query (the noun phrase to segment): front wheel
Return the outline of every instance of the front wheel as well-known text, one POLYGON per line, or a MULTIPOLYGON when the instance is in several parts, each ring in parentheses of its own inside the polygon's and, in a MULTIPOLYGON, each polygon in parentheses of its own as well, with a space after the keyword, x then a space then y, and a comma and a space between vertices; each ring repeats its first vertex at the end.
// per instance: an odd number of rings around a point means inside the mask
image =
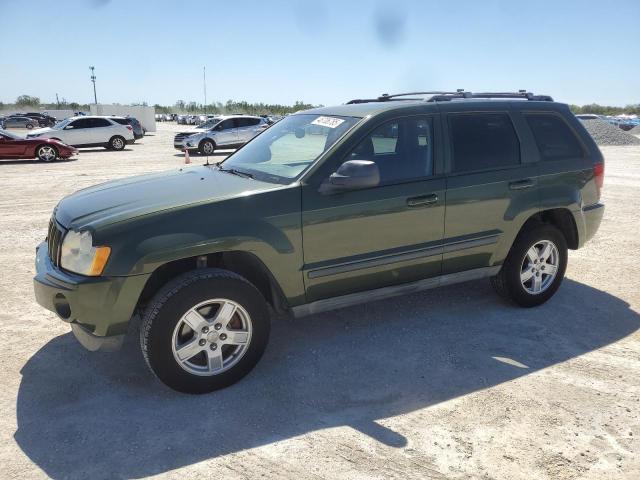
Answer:
POLYGON ((54 146, 48 145, 43 145, 39 147, 36 152, 36 155, 38 159, 44 162, 51 162, 57 159, 59 155, 57 150, 54 146))
POLYGON ((113 150, 120 151, 124 149, 126 144, 126 142, 124 138, 120 136, 115 136, 110 139, 108 144, 108 148, 113 150))
POLYGON ((214 153, 215 149, 215 145, 211 140, 208 139, 202 140, 199 145, 199 152, 202 154, 207 155, 211 155, 214 153))
POLYGON ((270 322, 265 300, 257 289, 242 277, 234 273, 217 269, 203 269, 187 273, 174 279, 159 291, 146 309, 140 332, 141 347, 146 361, 153 373, 166 385, 178 391, 188 393, 206 393, 232 385, 250 372, 260 359, 266 347, 270 330, 270 322))
POLYGON ((524 307, 531 307, 539 305, 545 302, 553 296, 562 282, 566 269, 568 255, 566 241, 563 234, 553 226, 544 224, 522 232, 516 239, 498 275, 492 278, 492 285, 499 294, 524 307))

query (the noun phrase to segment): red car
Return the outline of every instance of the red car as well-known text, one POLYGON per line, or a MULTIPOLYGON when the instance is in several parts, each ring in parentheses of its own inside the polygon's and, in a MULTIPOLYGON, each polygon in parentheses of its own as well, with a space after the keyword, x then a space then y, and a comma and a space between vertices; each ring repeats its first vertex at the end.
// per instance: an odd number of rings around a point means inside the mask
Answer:
POLYGON ((28 159, 37 158, 42 161, 47 162, 68 158, 77 153, 76 149, 57 140, 46 138, 25 138, 14 134, 4 130, 0 130, 0 159, 28 159))

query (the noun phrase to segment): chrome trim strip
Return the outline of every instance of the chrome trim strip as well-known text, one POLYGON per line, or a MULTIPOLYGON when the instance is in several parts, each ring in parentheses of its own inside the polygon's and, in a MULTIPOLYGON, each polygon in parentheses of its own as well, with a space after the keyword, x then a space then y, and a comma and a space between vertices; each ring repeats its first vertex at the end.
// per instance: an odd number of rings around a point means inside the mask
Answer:
POLYGON ((342 263, 334 266, 324 267, 312 270, 307 273, 307 277, 311 279, 355 271, 363 269, 387 265, 400 262, 422 258, 426 258, 444 253, 448 253, 491 244, 497 243, 499 234, 493 234, 473 239, 449 242, 444 244, 401 253, 382 256, 377 258, 360 260, 342 263))
POLYGON ((499 272, 501 265, 487 267, 439 276, 410 283, 392 286, 325 299, 297 306, 291 308, 292 315, 296 318, 355 305, 425 290, 441 286, 448 285, 495 276, 499 272))

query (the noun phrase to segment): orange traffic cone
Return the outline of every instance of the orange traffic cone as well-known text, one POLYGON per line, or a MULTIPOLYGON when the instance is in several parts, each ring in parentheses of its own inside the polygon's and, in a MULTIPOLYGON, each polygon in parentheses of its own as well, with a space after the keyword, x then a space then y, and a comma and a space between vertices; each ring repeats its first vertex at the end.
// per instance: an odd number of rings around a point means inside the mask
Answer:
POLYGON ((189 154, 189 150, 187 149, 184 150, 185 154, 185 159, 184 163, 186 164, 190 164, 191 162, 189 154))

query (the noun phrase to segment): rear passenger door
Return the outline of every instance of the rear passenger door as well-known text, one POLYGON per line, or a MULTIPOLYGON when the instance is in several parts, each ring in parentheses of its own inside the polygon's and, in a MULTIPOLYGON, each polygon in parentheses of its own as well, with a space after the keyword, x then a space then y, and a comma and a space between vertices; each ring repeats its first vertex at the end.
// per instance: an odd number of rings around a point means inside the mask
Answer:
POLYGON ((261 120, 257 118, 237 118, 236 121, 238 128, 238 139, 239 143, 245 143, 252 139, 256 135, 260 132, 259 125, 261 120))
POLYGON ((113 135, 120 133, 115 125, 108 120, 103 118, 91 118, 90 121, 90 132, 91 143, 97 144, 100 143, 107 143, 113 135))
POLYGON ((447 181, 443 263, 442 271, 443 275, 500 265, 506 256, 521 225, 539 209, 537 158, 532 153, 532 141, 522 125, 522 118, 512 114, 507 103, 505 106, 490 106, 485 110, 472 112, 464 111, 462 105, 443 106, 447 151, 447 181))
POLYGON ((90 126, 90 119, 82 118, 73 121, 64 128, 60 135, 62 141, 70 145, 80 145, 92 143, 88 138, 87 130, 90 126))

